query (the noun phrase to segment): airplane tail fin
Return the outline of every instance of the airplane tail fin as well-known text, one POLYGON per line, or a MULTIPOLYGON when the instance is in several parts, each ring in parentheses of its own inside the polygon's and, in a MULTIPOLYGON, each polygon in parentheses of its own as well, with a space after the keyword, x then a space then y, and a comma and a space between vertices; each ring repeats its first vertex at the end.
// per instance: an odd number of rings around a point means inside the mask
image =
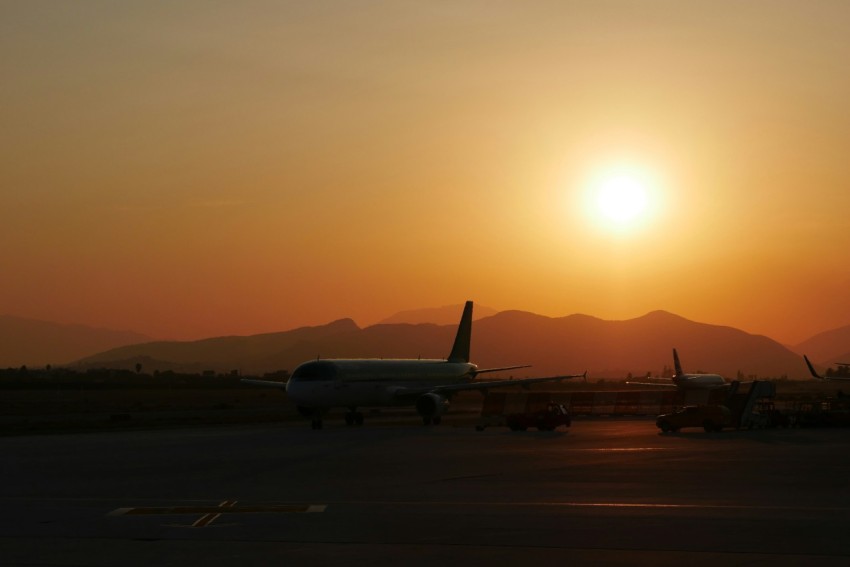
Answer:
POLYGON ((681 366, 678 355, 677 351, 674 347, 673 352, 674 366, 675 372, 675 376, 682 376, 684 373, 681 366))
POLYGON ((462 316, 460 321, 452 350, 447 360, 450 362, 469 362, 470 354, 471 330, 473 302, 468 300, 465 304, 462 316))
POLYGON ((824 380, 824 378, 818 374, 809 360, 806 355, 802 355, 807 365, 810 372, 814 378, 820 380, 824 380))

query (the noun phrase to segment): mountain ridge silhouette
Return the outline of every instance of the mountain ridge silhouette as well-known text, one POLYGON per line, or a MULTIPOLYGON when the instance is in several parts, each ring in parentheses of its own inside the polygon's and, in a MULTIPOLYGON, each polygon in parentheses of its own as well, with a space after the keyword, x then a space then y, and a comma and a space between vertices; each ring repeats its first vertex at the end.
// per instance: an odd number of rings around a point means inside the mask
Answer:
POLYGON ((131 331, 121 331, 76 324, 65 324, 0 314, 0 367, 19 367, 23 365, 65 365, 94 352, 151 340, 147 335, 131 331))
MULTIPOLYGON (((471 359, 482 368, 531 363, 532 368, 513 371, 514 376, 538 376, 589 371, 592 378, 616 378, 655 374, 672 365, 672 347, 678 348, 685 372, 718 372, 731 380, 740 374, 746 376, 806 378, 808 374, 800 356, 767 336, 749 334, 733 327, 695 322, 667 311, 657 310, 636 318, 624 320, 605 320, 589 315, 575 314, 554 318, 520 310, 507 310, 478 320, 473 324, 471 359)), ((117 364, 126 365, 141 357, 183 367, 187 365, 223 372, 237 370, 247 375, 293 369, 304 360, 320 358, 445 358, 450 350, 457 323, 448 325, 399 323, 395 324, 381 323, 361 328, 352 319, 341 319, 328 324, 250 336, 215 337, 198 341, 160 341, 124 346, 83 358, 74 364, 79 367, 110 367, 117 364)))

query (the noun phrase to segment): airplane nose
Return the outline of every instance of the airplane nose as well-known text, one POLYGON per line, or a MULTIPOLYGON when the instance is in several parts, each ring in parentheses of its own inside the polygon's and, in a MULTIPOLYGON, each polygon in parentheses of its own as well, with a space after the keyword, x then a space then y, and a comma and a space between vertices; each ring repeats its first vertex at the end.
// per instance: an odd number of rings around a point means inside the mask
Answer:
POLYGON ((287 383, 285 391, 288 397, 294 401, 300 398, 301 396, 302 385, 297 382, 290 379, 287 383))

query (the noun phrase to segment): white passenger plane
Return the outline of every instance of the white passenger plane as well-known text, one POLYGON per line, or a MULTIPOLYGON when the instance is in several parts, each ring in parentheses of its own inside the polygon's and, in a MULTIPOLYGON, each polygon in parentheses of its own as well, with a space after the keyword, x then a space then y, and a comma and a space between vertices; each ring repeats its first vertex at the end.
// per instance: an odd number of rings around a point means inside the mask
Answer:
MULTIPOLYGON (((812 364, 809 360, 806 355, 802 355, 808 367, 810 372, 814 378, 823 381, 846 381, 850 380, 850 376, 822 376, 817 373, 812 364)), ((835 363, 841 366, 847 366, 847 363, 835 363)))
POLYGON ((510 380, 474 381, 478 374, 529 367, 526 365, 481 369, 469 362, 473 301, 466 301, 451 353, 446 360, 438 359, 320 359, 304 362, 296 368, 287 382, 243 379, 245 383, 285 388, 288 396, 295 404, 302 415, 311 418, 313 430, 322 428, 322 416, 332 407, 348 407, 345 419, 348 425, 362 425, 364 416, 356 408, 384 406, 415 406, 425 425, 439 424, 443 413, 448 409, 450 396, 458 391, 487 389, 508 386, 526 386, 533 383, 550 382, 579 377, 586 378, 586 374, 510 380))
POLYGON ((672 383, 648 382, 627 381, 628 384, 634 384, 656 386, 669 387, 674 386, 680 389, 708 389, 724 387, 728 387, 729 383, 721 376, 717 374, 689 373, 683 373, 677 351, 674 347, 673 352, 675 374, 671 377, 672 383))

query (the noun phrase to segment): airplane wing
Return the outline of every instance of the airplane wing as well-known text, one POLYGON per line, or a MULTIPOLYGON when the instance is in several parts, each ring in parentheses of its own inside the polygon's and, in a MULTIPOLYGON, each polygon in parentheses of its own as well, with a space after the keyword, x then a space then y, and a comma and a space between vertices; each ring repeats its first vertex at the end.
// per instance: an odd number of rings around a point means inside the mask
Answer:
POLYGON ((243 383, 267 387, 286 388, 287 382, 272 381, 268 380, 252 379, 241 379, 240 381, 243 383))
POLYGON ((670 388, 677 388, 676 384, 668 381, 667 383, 661 382, 645 382, 629 381, 624 382, 630 385, 638 385, 659 387, 670 388))
MULTIPOLYGON (((648 386, 671 389, 702 389, 709 390, 713 389, 726 388, 730 387, 730 383, 712 385, 708 386, 681 386, 674 383, 656 383, 646 382, 626 381, 625 383, 629 385, 637 385, 648 386)), ((749 384, 752 382, 740 382, 740 384, 749 384)))
POLYGON ((548 382, 557 382, 568 379, 577 378, 582 378, 586 380, 587 371, 582 374, 553 376, 549 377, 517 379, 482 381, 478 381, 424 388, 398 388, 393 394, 395 398, 412 397, 430 393, 448 395, 461 391, 466 391, 477 390, 482 391, 494 388, 518 386, 527 388, 530 384, 548 382))
POLYGON ((516 369, 527 368, 531 367, 531 365, 518 365, 514 366, 502 367, 497 368, 479 369, 475 370, 474 375, 485 373, 489 373, 494 372, 510 370, 516 369))

